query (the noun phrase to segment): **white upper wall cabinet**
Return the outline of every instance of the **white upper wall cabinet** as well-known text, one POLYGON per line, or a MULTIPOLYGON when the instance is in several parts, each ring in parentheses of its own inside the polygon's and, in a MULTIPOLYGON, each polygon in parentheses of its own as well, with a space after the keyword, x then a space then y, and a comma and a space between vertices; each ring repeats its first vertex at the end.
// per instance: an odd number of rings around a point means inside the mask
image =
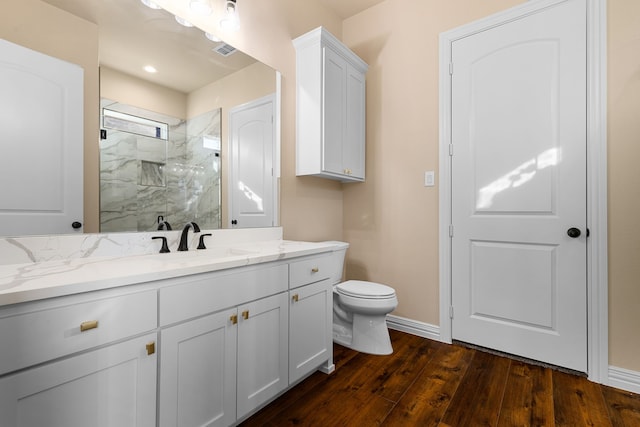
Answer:
POLYGON ((348 182, 365 180, 365 74, 369 66, 326 30, 320 27, 295 39, 297 74, 296 153, 296 175, 311 175, 348 182))

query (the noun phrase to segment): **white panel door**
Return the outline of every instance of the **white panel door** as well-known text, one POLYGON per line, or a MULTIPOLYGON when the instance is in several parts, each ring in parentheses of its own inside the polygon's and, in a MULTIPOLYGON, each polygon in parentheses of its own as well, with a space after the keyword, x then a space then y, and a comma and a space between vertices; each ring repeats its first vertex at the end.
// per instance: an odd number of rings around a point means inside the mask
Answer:
POLYGON ((80 67, 0 39, 0 168, 0 235, 49 234, 69 233, 82 230, 83 210, 83 71, 80 67), (71 227, 74 222, 78 223, 78 228, 71 227))
POLYGON ((587 368, 586 223, 586 10, 585 0, 569 0, 452 43, 452 268, 453 338, 514 354, 585 372, 587 368), (568 231, 574 227, 579 236, 570 237, 568 231))
POLYGON ((229 112, 230 166, 229 174, 230 178, 230 225, 234 228, 263 227, 269 227, 274 225, 274 175, 273 171, 274 155, 274 97, 271 95, 233 109, 229 112))

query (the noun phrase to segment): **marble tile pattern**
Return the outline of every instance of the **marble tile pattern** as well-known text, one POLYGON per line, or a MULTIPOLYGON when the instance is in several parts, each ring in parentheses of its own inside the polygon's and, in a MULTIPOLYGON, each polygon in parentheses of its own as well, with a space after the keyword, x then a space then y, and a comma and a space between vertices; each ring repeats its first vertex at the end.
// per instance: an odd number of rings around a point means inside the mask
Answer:
MULTIPOLYGON (((161 246, 160 240, 152 240, 154 236, 167 236, 168 246, 173 253, 177 250, 182 230, 166 231, 122 233, 76 234, 12 237, 0 237, 0 266, 7 265, 37 263, 85 258, 104 257, 117 257, 152 254, 158 253, 161 246)), ((283 235, 281 226, 267 228, 241 229, 220 229, 212 230, 202 229, 200 234, 213 233, 204 241, 209 245, 221 245, 244 244, 255 242, 281 240, 283 235)), ((197 247, 199 235, 189 231, 189 248, 193 249, 197 247)))
MULTIPOLYGON (((168 141, 108 129, 108 138, 100 142, 100 214, 101 232, 150 231, 157 229, 157 216, 162 216, 175 228, 180 228, 189 221, 196 221, 202 227, 209 229, 221 228, 220 171, 219 151, 205 147, 204 140, 220 140, 221 110, 217 109, 185 121, 151 112, 146 113, 149 118, 169 124, 168 141)), ((135 114, 145 117, 144 110, 136 109, 135 114)), ((110 108, 119 109, 117 104, 110 104, 110 108)))
POLYGON ((149 236, 145 233, 129 234, 128 241, 122 232, 115 237, 123 240, 115 241, 111 235, 94 235, 76 243, 83 245, 82 249, 76 247, 73 256, 83 252, 89 256, 63 259, 58 257, 64 251, 52 249, 57 245, 71 250, 70 239, 60 239, 56 236, 25 239, 0 239, 0 254, 10 250, 16 249, 28 258, 44 257, 50 259, 46 261, 0 265, 0 306, 144 283, 285 259, 346 249, 348 244, 341 242, 297 242, 269 238, 282 233, 280 228, 243 230, 213 230, 213 237, 217 241, 205 250, 192 250, 188 252, 173 252, 168 254, 148 253, 129 254, 125 256, 107 256, 103 253, 113 253, 115 248, 122 250, 124 245, 130 250, 139 251, 148 244, 149 236), (146 235, 147 243, 138 240, 142 235, 146 235))

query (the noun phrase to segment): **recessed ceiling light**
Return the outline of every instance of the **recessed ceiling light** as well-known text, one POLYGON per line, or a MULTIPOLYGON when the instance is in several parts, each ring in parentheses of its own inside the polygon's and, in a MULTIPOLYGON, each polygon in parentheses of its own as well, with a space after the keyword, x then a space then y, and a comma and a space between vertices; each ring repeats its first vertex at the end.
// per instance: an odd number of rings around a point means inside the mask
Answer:
POLYGON ((151 0, 141 0, 142 3, 146 6, 152 9, 161 9, 163 8, 151 0))
POLYGON ((179 24, 184 26, 187 27, 193 27, 193 24, 185 19, 176 15, 175 18, 175 19, 179 24))
POLYGON ((149 73, 156 73, 157 71, 157 69, 151 65, 147 65, 143 67, 144 70, 149 73))

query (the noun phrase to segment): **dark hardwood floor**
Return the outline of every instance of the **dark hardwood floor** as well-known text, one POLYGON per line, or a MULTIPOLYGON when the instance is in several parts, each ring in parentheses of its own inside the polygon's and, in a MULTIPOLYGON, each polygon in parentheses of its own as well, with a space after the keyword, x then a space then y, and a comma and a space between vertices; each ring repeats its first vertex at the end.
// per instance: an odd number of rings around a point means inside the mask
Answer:
POLYGON ((396 331, 390 331, 395 353, 388 356, 365 355, 334 344, 334 360, 337 370, 331 375, 315 373, 244 422, 240 426, 320 426, 324 427, 345 426, 551 426, 640 426, 640 395, 627 392, 593 383, 582 377, 522 362, 457 345, 449 345, 396 331))

